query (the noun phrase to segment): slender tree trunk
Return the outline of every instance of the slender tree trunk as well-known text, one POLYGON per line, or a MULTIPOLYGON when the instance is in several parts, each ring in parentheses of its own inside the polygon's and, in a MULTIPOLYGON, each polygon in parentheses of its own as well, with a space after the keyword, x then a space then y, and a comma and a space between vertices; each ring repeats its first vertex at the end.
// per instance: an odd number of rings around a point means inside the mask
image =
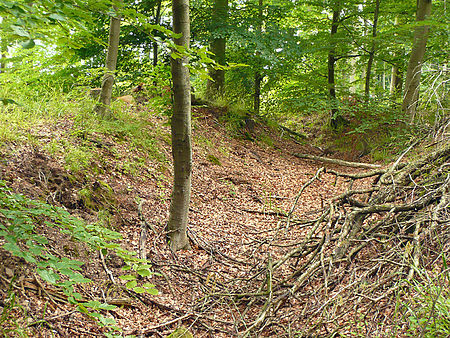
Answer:
MULTIPOLYGON (((155 24, 158 25, 160 24, 161 8, 162 4, 162 0, 158 0, 157 5, 157 7, 155 17, 155 24)), ((153 44, 153 58, 152 62, 153 66, 156 66, 158 61, 158 45, 155 41, 153 44)))
MULTIPOLYGON (((189 70, 186 66, 189 60, 185 55, 183 58, 171 59, 171 68, 173 84, 173 114, 171 123, 172 139, 172 153, 174 165, 174 180, 169 220, 167 226, 168 236, 170 240, 170 246, 174 251, 182 249, 189 249, 190 247, 186 232, 187 231, 188 215, 191 191, 192 152, 191 141, 191 104, 189 70)), ((175 33, 183 35, 180 38, 174 39, 175 44, 181 46, 189 47, 190 32, 189 9, 189 0, 172 0, 173 14, 173 29, 175 33)))
POLYGON ((379 14, 380 0, 376 0, 375 6, 373 23, 372 32, 372 45, 369 54, 369 59, 367 65, 366 75, 365 82, 365 91, 366 101, 368 101, 370 94, 370 83, 372 67, 374 59, 376 48, 376 41, 375 41, 377 34, 377 26, 378 18, 379 14))
MULTIPOLYGON (((413 119, 415 114, 419 92, 421 72, 430 27, 427 25, 422 25, 415 28, 414 36, 414 40, 411 52, 406 75, 405 86, 405 91, 402 106, 402 110, 410 114, 411 118, 413 119)), ((422 21, 430 17, 432 1, 430 0, 418 0, 417 9, 416 21, 422 21)))
POLYGON ((396 96, 396 95, 401 93, 402 89, 403 82, 402 79, 402 73, 401 68, 397 65, 393 65, 392 68, 391 76, 390 93, 392 96, 396 96))
POLYGON ((328 93, 331 105, 331 117, 330 124, 333 129, 336 129, 345 122, 344 117, 340 116, 336 103, 337 99, 336 98, 335 70, 336 56, 336 41, 334 41, 338 29, 340 13, 340 8, 334 8, 333 11, 332 23, 330 35, 331 45, 328 55, 328 93))
MULTIPOLYGON (((112 91, 115 79, 114 73, 116 69, 118 52, 119 41, 120 33, 120 24, 121 18, 118 14, 117 17, 111 17, 110 23, 108 47, 106 61, 106 69, 107 69, 102 81, 101 91, 99 99, 99 102, 94 109, 94 112, 101 116, 105 118, 111 117, 111 111, 109 108, 111 100, 112 91)), ((114 8, 116 12, 117 12, 117 8, 114 8)))
MULTIPOLYGON (((257 60, 258 66, 257 64, 254 79, 254 111, 256 115, 260 115, 260 105, 261 89, 261 85, 263 78, 263 76, 260 69, 259 60, 257 60)), ((259 0, 258 3, 259 11, 258 16, 259 20, 257 29, 259 33, 262 33, 263 19, 263 0, 259 0)), ((257 57, 261 54, 258 50, 256 53, 257 57)))
POLYGON ((351 70, 350 68, 349 81, 349 92, 353 94, 355 94, 357 90, 355 82, 356 82, 357 77, 356 72, 357 62, 357 58, 349 58, 351 59, 349 61, 351 70))
MULTIPOLYGON (((6 59, 7 47, 7 43, 5 39, 3 38, 1 39, 0 40, 0 55, 1 59, 0 68, 0 73, 2 73, 5 71, 6 65, 6 59)), ((0 17, 0 23, 4 22, 3 21, 3 17, 0 17)))
POLYGON ((263 78, 263 77, 259 71, 256 71, 255 73, 254 84, 254 109, 255 115, 257 115, 258 116, 260 112, 260 105, 261 89, 261 85, 263 78))
MULTIPOLYGON (((403 73, 402 68, 404 68, 400 66, 401 62, 402 61, 395 61, 395 62, 392 66, 391 72, 390 93, 390 95, 394 98, 395 98, 401 95, 402 88, 403 82, 402 77, 403 79, 403 73)), ((393 55, 395 60, 400 58, 398 57, 403 57, 404 53, 403 47, 402 49, 395 50, 393 55)), ((395 17, 394 26, 398 26, 399 22, 398 17, 395 17)), ((394 35, 397 36, 397 34, 394 35)))
POLYGON ((2 39, 1 44, 1 54, 0 73, 4 73, 5 72, 6 64, 7 45, 6 41, 3 41, 2 39))
MULTIPOLYGON (((213 9, 212 18, 211 31, 212 35, 210 45, 210 49, 214 56, 215 61, 220 65, 226 65, 226 37, 223 31, 217 34, 217 29, 226 27, 228 19, 228 0, 215 0, 213 9)), ((225 71, 222 69, 218 69, 210 68, 209 75, 213 80, 208 79, 207 84, 207 95, 213 97, 219 95, 223 95, 224 91, 225 77, 225 71)))

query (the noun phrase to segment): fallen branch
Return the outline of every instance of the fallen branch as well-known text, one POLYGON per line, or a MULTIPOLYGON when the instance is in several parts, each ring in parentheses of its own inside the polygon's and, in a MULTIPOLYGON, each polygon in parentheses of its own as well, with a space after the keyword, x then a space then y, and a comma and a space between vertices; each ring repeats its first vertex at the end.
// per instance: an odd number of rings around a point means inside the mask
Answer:
POLYGON ((306 154, 296 153, 292 155, 298 158, 305 159, 307 159, 327 163, 356 168, 373 169, 383 168, 382 167, 381 165, 364 163, 356 162, 351 162, 342 160, 323 157, 306 154))
POLYGON ((297 205, 299 199, 305 188, 306 188, 310 185, 317 179, 319 179, 319 176, 322 171, 324 171, 324 167, 321 167, 321 168, 317 170, 316 174, 307 182, 302 186, 294 201, 294 202, 288 214, 287 215, 286 230, 290 229, 289 228, 291 217, 297 205))

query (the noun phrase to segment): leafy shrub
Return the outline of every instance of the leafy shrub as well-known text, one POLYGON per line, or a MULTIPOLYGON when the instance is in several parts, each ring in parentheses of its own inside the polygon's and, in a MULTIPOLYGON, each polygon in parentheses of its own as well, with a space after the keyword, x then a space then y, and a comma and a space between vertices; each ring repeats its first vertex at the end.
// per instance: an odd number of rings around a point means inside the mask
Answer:
POLYGON ((66 210, 38 201, 32 200, 22 195, 13 193, 7 186, 4 181, 0 181, 0 238, 6 243, 2 246, 13 255, 23 259, 33 266, 38 275, 45 281, 61 288, 71 303, 76 305, 78 310, 96 319, 100 325, 117 330, 114 319, 108 318, 99 313, 100 310, 112 310, 115 306, 94 301, 80 303, 82 297, 74 288, 75 284, 92 282, 79 272, 84 262, 64 257, 56 257, 48 247, 49 241, 47 237, 39 234, 37 230, 42 227, 58 228, 61 233, 68 235, 75 241, 86 243, 91 250, 99 250, 103 253, 111 250, 125 261, 123 270, 136 271, 119 277, 127 281, 126 287, 138 293, 147 292, 154 294, 158 293, 153 284, 138 285, 136 274, 145 277, 152 274, 148 262, 135 257, 135 253, 121 248, 116 242, 122 238, 121 234, 98 225, 92 224, 86 224, 83 220, 73 217, 66 210))
POLYGON ((415 337, 450 337, 450 274, 444 255, 444 265, 443 272, 438 274, 437 278, 433 278, 424 270, 415 270, 421 281, 416 280, 411 283, 412 288, 416 294, 405 304, 406 312, 404 315, 409 322, 408 336, 415 337))

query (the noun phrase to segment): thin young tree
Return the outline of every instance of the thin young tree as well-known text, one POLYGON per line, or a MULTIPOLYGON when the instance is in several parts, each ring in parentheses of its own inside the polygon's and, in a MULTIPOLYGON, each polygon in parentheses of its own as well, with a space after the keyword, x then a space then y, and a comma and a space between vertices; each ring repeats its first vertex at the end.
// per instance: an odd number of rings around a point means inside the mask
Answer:
MULTIPOLYGON (((226 38, 224 29, 226 28, 228 19, 228 0, 215 0, 214 3, 211 21, 211 33, 210 50, 214 55, 215 61, 220 65, 224 66, 226 63, 226 38)), ((211 97, 223 95, 225 82, 225 70, 212 68, 209 71, 209 76, 212 78, 207 80, 207 95, 211 97)))
MULTIPOLYGON (((162 0, 157 0, 155 18, 155 25, 159 25, 161 20, 161 16, 162 0)), ((152 62, 153 66, 157 66, 158 62, 158 44, 157 42, 153 42, 153 60, 152 62)))
POLYGON ((112 91, 115 79, 115 75, 114 74, 116 69, 120 34, 120 27, 121 17, 116 8, 114 5, 115 15, 111 17, 110 22, 108 46, 106 60, 106 71, 103 78, 99 100, 93 111, 100 116, 106 118, 110 117, 111 111, 109 108, 111 101, 112 91))
MULTIPOLYGON (((170 214, 167 226, 167 230, 169 239, 169 244, 172 250, 189 249, 190 247, 186 232, 187 231, 188 215, 191 191, 192 152, 191 139, 191 104, 189 71, 186 65, 189 61, 187 55, 179 58, 171 58, 171 67, 173 86, 173 114, 171 123, 172 141, 172 153, 174 164, 174 175, 172 196, 170 210, 170 214)), ((173 28, 174 32, 182 36, 174 39, 175 44, 187 48, 189 47, 190 31, 189 8, 189 0, 172 0, 173 14, 173 28)))
POLYGON ((375 56, 376 47, 377 25, 378 21, 380 4, 380 0, 376 0, 375 2, 375 6, 373 22, 372 29, 372 42, 371 47, 369 53, 369 57, 366 70, 365 87, 365 92, 366 100, 368 100, 370 95, 370 87, 371 73, 374 60, 375 56))
MULTIPOLYGON (((403 72, 401 64, 402 57, 404 53, 403 48, 399 48, 394 50, 393 55, 395 59, 396 59, 392 65, 391 73, 390 90, 390 95, 394 98, 401 95, 402 88, 403 82, 403 72)), ((398 16, 395 16, 394 26, 399 26, 399 21, 398 16)))
POLYGON ((332 105, 331 112, 331 118, 330 123, 332 128, 336 129, 342 124, 343 118, 338 114, 338 110, 336 106, 336 92, 335 75, 336 51, 336 41, 334 40, 338 30, 340 15, 341 10, 339 5, 335 5, 333 9, 331 29, 330 32, 331 47, 328 53, 328 59, 327 63, 328 73, 327 77, 328 79, 328 95, 332 105))
MULTIPOLYGON (((405 89, 402 106, 402 110, 410 114, 411 118, 413 119, 415 114, 419 95, 419 89, 422 65, 426 48, 430 26, 421 24, 415 28, 414 35, 414 39, 406 74, 405 85, 405 89)), ((418 22, 426 20, 431 15, 432 0, 418 0, 417 5, 416 21, 418 22)))
MULTIPOLYGON (((256 68, 257 66, 254 76, 254 111, 256 115, 259 115, 260 111, 261 91, 261 86, 264 76, 261 71, 261 66, 257 64, 256 68)), ((263 19, 263 0, 258 0, 258 19, 257 30, 260 34, 262 33, 263 19)), ((256 54, 258 56, 260 55, 260 51, 257 51, 256 54)))

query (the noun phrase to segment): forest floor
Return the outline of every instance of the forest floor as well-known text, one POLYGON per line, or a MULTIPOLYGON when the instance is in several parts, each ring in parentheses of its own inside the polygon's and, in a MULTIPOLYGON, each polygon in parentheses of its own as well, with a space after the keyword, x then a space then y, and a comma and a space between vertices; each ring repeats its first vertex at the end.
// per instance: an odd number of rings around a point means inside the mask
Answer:
MULTIPOLYGON (((106 255, 104 265, 96 252, 88 251, 81 245, 62 235, 48 232, 51 248, 58 256, 84 260, 83 274, 95 282, 79 287, 79 292, 87 299, 129 299, 120 307, 104 314, 115 319, 125 335, 165 337, 183 326, 195 337, 230 337, 242 335, 256 321, 266 299, 258 296, 267 265, 286 254, 305 237, 310 228, 300 221, 315 219, 329 199, 347 190, 347 180, 325 172, 304 189, 297 204, 294 200, 302 188, 324 164, 295 157, 294 153, 321 154, 317 148, 297 141, 277 130, 258 124, 247 130, 254 140, 231 137, 219 119, 220 109, 194 108, 194 138, 192 194, 188 232, 193 249, 172 253, 166 243, 165 228, 170 202, 172 169, 170 160, 157 161, 139 152, 133 153, 131 143, 106 135, 94 134, 79 142, 92 147, 98 155, 92 159, 92 167, 102 168, 92 175, 73 174, 65 167, 61 157, 51 155, 44 145, 73 133, 71 118, 64 118, 51 125, 42 125, 29 131, 40 142, 10 144, 1 151, 5 159, 0 162, 1 176, 16 192, 67 208, 73 214, 91 222, 99 220, 99 210, 107 210, 106 223, 123 234, 123 247, 139 252, 142 220, 138 212, 138 203, 142 201, 142 215, 155 231, 149 231, 146 241, 147 257, 158 274, 148 278, 159 291, 159 295, 142 295, 132 299, 110 280, 107 270, 116 277, 123 273, 121 260, 113 255, 106 255), (91 198, 92 205, 81 198, 79 192, 87 187, 94 192, 105 183, 114 192, 106 199, 101 192, 91 198), (130 172, 124 169, 124 164, 131 156, 142 158, 141 165, 130 172), (292 208, 293 212, 288 225, 287 217, 292 208)), ((74 310, 72 306, 52 295, 52 287, 39 280, 23 261, 0 249, 0 305, 4 306, 12 289, 16 294, 16 305, 10 315, 17 321, 3 324, 22 328, 29 336, 88 337, 102 335, 102 330, 94 321, 74 310)), ((323 305, 311 292, 311 300, 291 299, 274 315, 276 325, 259 328, 258 335, 283 337, 308 332, 308 325, 323 325, 322 334, 327 336, 339 327, 342 335, 374 335, 380 327, 366 327, 374 322, 388 321, 395 304, 374 303, 371 309, 360 312, 357 304, 342 302, 333 317, 337 322, 316 322, 313 317, 323 305)), ((151 113, 148 117, 148 128, 157 128, 162 135, 169 135, 166 117, 151 113)), ((297 259, 279 269, 273 278, 278 281, 291 274, 300 263, 297 259)), ((326 164, 326 168, 348 173, 358 173, 359 169, 326 164)), ((170 143, 162 136, 159 142, 161 151, 170 159, 170 143)), ((355 153, 332 155, 347 160, 356 160, 355 153)), ((320 287, 315 279, 305 285, 305 289, 313 290, 320 287)), ((370 184, 366 179, 356 183, 355 189, 370 184)), ((392 332, 385 328, 376 335, 392 332)), ((122 285, 124 281, 115 278, 115 283, 122 285)))

